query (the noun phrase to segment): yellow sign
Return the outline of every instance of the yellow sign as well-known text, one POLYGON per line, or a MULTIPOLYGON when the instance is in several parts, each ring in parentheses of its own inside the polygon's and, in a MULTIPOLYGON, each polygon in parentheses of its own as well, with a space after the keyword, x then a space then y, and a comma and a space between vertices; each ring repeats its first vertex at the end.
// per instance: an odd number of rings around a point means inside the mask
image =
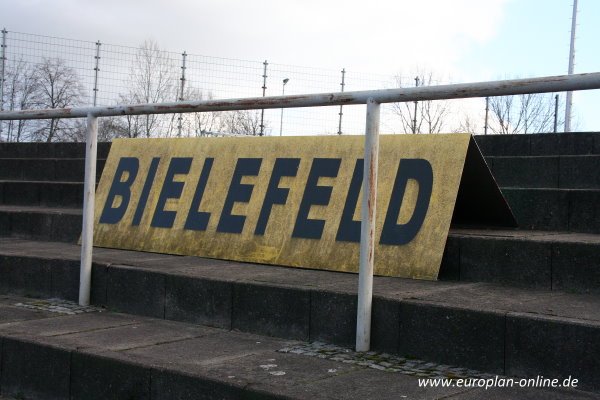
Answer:
MULTIPOLYGON (((357 272, 359 253, 364 136, 323 136, 318 137, 260 137, 156 139, 119 139, 114 141, 97 192, 94 238, 96 246, 186 255, 309 268, 357 272)), ((381 135, 380 142, 378 189, 376 223, 375 274, 382 275, 436 280, 452 216, 470 139, 468 134, 446 135, 381 135)))

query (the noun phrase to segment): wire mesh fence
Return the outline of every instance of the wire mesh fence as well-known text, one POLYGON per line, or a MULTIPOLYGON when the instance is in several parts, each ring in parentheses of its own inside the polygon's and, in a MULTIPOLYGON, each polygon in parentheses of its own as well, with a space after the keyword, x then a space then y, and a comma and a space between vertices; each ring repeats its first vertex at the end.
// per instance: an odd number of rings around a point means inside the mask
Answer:
MULTIPOLYGON (((218 99, 382 89, 404 86, 448 84, 426 73, 416 77, 363 73, 341 68, 337 70, 272 63, 264 60, 256 61, 221 58, 164 50, 154 41, 147 41, 135 47, 30 34, 2 30, 1 110, 9 110, 170 102, 209 99, 218 99)), ((194 114, 132 116, 100 119, 100 140, 110 140, 115 137, 165 137, 221 135, 282 135, 363 134, 365 127, 365 106, 355 106, 260 110, 194 114)), ((482 133, 490 126, 489 133, 519 133, 523 131, 551 131, 555 103, 544 96, 534 117, 544 122, 534 124, 533 110, 528 122, 502 120, 502 109, 518 107, 517 101, 506 104, 492 104, 495 118, 485 119, 486 101, 479 99, 392 104, 383 106, 381 118, 382 133, 429 133, 463 131, 482 133)), ((43 121, 0 121, 0 141, 27 141, 84 140, 84 121, 55 120, 43 121)), ((530 100, 527 106, 533 108, 530 100)))

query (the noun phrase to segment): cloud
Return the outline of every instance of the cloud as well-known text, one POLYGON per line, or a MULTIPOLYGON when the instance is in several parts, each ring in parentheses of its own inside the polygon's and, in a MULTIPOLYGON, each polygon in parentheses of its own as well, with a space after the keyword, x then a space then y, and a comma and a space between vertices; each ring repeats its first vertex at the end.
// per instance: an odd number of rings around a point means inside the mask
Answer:
POLYGON ((5 22, 11 22, 7 29, 22 31, 135 46, 149 36, 169 50, 234 58, 258 60, 267 59, 280 63, 339 69, 344 67, 356 70, 389 73, 416 66, 445 71, 452 70, 455 63, 473 44, 484 42, 493 38, 502 19, 502 8, 509 0, 422 0, 418 2, 385 0, 367 2, 354 0, 293 0, 289 1, 271 0, 170 1, 144 0, 125 1, 55 0, 52 7, 43 6, 44 2, 32 0, 5 0, 5 22))

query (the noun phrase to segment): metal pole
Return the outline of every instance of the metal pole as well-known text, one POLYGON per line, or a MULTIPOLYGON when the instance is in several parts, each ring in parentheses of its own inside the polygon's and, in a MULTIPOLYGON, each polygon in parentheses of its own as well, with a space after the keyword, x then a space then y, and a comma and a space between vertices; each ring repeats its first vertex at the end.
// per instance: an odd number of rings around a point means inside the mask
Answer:
POLYGON ((488 123, 489 105, 489 97, 486 97, 485 99, 486 103, 485 114, 484 131, 484 135, 487 135, 488 129, 488 123))
MULTIPOLYGON (((263 76, 263 83, 262 90, 263 88, 262 97, 265 97, 267 86, 266 88, 267 70, 268 63, 266 59, 263 64, 264 65, 263 76)), ((260 131, 259 135, 262 136, 264 135, 264 109, 261 109, 261 116, 260 131)))
MULTIPOLYGON (((341 135, 342 133, 342 125, 343 109, 343 105, 340 105, 339 117, 339 121, 338 134, 341 135)), ((344 92, 345 84, 345 74, 346 72, 344 67, 341 72, 342 73, 341 88, 341 92, 344 92)))
POLYGON ((558 112, 559 100, 559 96, 557 93, 555 96, 555 101, 554 120, 554 128, 553 130, 555 134, 557 132, 558 118, 558 112))
MULTIPOLYGON (((6 43, 6 39, 8 31, 4 27, 2 30, 2 35, 0 61, 0 111, 4 111, 4 89, 5 77, 6 43)), ((0 142, 2 138, 3 128, 4 123, 0 121, 0 142)))
MULTIPOLYGON (((577 6, 578 0, 574 0, 573 5, 572 23, 571 32, 570 49, 569 58, 568 75, 573 74, 574 70, 575 48, 575 34, 576 28, 577 6)), ((564 132, 570 132, 571 130, 572 99, 573 92, 568 90, 566 97, 565 120, 565 125, 564 132)))
POLYGON ((0 113, 0 120, 71 118, 84 118, 90 113, 98 117, 112 116, 162 114, 225 111, 293 108, 359 104, 366 104, 367 99, 372 98, 379 103, 407 102, 467 98, 535 93, 554 93, 575 90, 600 89, 600 72, 579 74, 499 81, 466 83, 446 85, 358 91, 339 93, 320 93, 248 98, 242 98, 159 103, 133 104, 116 106, 4 111, 0 113))
MULTIPOLYGON (((417 108, 418 102, 416 101, 414 101, 414 113, 413 126, 412 133, 415 134, 416 132, 416 126, 417 112, 417 108)), ((419 85, 419 77, 415 77, 415 87, 418 87, 419 85)))
MULTIPOLYGON (((283 117, 283 108, 281 108, 280 123, 280 136, 282 136, 283 117)), ((282 91, 282 96, 286 95, 285 94, 285 86, 289 80, 289 78, 285 78, 284 80, 283 78, 282 91)))
POLYGON ((95 45, 96 45, 96 49, 94 75, 93 101, 93 107, 97 106, 98 81, 99 74, 99 70, 100 50, 101 42, 97 41, 95 45))
POLYGON ((88 113, 87 119, 85 173, 83 214, 81 259, 80 272, 79 305, 86 306, 90 304, 92 261, 93 238, 94 216, 95 193, 96 171, 97 145, 98 117, 88 113))
POLYGON ((373 274, 376 212, 377 185, 380 117, 380 105, 372 98, 368 98, 367 106, 364 163, 363 182, 363 196, 361 208, 361 231, 359 277, 356 341, 356 351, 368 351, 370 347, 371 320, 373 282, 373 274))
MULTIPOLYGON (((178 99, 178 101, 184 101, 184 94, 185 80, 186 60, 187 54, 185 50, 182 54, 182 62, 181 71, 182 69, 180 81, 181 82, 180 87, 180 95, 178 99)), ((182 129, 182 115, 180 112, 178 120, 178 137, 181 137, 182 129)))

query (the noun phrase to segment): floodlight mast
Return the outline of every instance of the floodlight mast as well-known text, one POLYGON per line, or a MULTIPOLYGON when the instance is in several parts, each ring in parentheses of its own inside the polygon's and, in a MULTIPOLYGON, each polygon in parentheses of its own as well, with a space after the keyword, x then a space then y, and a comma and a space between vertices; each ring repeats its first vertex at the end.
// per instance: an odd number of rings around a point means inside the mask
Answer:
MULTIPOLYGON (((574 72, 575 44, 575 39, 576 23, 578 0, 574 0, 573 6, 572 23, 571 30, 570 49, 569 58, 568 75, 572 75, 574 72)), ((569 90, 566 95, 565 122, 564 132, 571 132, 572 103, 573 92, 569 90)))

